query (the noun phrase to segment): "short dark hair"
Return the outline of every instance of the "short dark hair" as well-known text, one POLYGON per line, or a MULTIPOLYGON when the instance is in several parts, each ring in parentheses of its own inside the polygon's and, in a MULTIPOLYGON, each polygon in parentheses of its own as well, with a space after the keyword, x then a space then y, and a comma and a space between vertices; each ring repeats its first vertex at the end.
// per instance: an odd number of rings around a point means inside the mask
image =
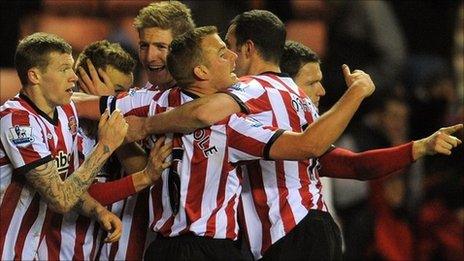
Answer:
POLYGON ((140 10, 138 15, 134 20, 134 27, 139 31, 145 28, 158 27, 164 30, 171 30, 173 37, 176 37, 195 28, 195 24, 192 18, 191 11, 186 5, 178 1, 165 1, 161 2, 156 2, 152 3, 140 10))
POLYGON ((29 35, 20 41, 16 49, 14 60, 15 66, 20 80, 23 86, 26 86, 28 82, 28 77, 27 73, 29 69, 36 67, 43 71, 45 71, 49 63, 49 54, 53 52, 72 54, 72 47, 63 39, 53 34, 39 32, 29 35))
POLYGON ((135 66, 135 61, 130 54, 125 51, 118 43, 111 43, 106 40, 103 40, 92 43, 86 47, 79 55, 76 62, 75 68, 78 68, 80 65, 87 73, 89 72, 87 64, 85 59, 90 59, 90 60, 96 68, 106 69, 106 66, 111 65, 116 69, 126 74, 128 74, 132 72, 135 66))
POLYGON ((193 71, 195 67, 204 62, 202 49, 201 46, 201 42, 206 36, 218 33, 216 26, 205 26, 203 27, 199 27, 176 38, 171 43, 170 50, 167 56, 167 67, 170 73, 176 81, 177 85, 182 88, 186 88, 195 82, 195 76, 193 71))
POLYGON ((243 45, 247 40, 251 40, 255 45, 260 54, 264 60, 279 64, 282 55, 286 37, 286 29, 284 24, 277 16, 270 12, 265 10, 251 10, 238 15, 230 22, 230 26, 235 26, 235 34, 237 42, 237 47, 243 45))
POLYGON ((283 54, 281 59, 280 64, 281 71, 287 73, 291 78, 295 77, 303 66, 308 63, 320 63, 321 61, 318 55, 308 47, 298 42, 292 41, 286 41, 283 54))

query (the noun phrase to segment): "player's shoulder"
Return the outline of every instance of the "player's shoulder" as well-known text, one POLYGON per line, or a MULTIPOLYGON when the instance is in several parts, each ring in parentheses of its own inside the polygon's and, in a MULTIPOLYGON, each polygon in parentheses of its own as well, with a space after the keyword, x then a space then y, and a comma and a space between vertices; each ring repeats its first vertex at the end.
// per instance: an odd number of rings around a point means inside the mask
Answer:
POLYGON ((27 118, 30 116, 36 116, 36 115, 25 108, 15 99, 13 99, 6 101, 0 108, 0 118, 3 118, 7 116, 14 116, 17 118, 27 118))

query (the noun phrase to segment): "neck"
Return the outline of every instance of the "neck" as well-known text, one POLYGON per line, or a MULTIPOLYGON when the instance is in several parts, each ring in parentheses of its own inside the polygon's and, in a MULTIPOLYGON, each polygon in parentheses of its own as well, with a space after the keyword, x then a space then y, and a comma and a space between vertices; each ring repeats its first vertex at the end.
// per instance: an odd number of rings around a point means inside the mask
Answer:
POLYGON ((46 114, 50 117, 53 118, 54 113, 55 109, 55 106, 51 105, 42 94, 39 87, 34 85, 35 86, 31 86, 23 87, 20 92, 31 100, 37 108, 39 108, 42 112, 46 114))
POLYGON ((217 93, 217 89, 205 88, 198 85, 193 85, 195 86, 191 86, 185 89, 187 91, 197 95, 200 97, 201 97, 212 94, 217 93))
POLYGON ((279 65, 272 62, 265 61, 261 58, 260 57, 256 57, 251 61, 250 66, 250 68, 248 74, 249 75, 256 75, 260 74, 264 72, 270 71, 278 73, 282 72, 281 71, 279 65))
POLYGON ((167 90, 175 86, 176 84, 174 80, 171 81, 163 84, 161 84, 157 85, 157 88, 162 91, 167 90))

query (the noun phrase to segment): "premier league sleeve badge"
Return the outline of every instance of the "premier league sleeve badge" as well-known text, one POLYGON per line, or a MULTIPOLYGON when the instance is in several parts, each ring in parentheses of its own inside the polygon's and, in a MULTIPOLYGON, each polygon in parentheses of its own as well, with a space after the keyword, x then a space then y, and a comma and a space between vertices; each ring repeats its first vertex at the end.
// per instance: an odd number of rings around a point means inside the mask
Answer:
POLYGON ((10 128, 9 138, 13 144, 19 147, 26 147, 30 145, 34 141, 34 137, 32 137, 32 127, 28 126, 24 126, 14 125, 16 126, 10 128))

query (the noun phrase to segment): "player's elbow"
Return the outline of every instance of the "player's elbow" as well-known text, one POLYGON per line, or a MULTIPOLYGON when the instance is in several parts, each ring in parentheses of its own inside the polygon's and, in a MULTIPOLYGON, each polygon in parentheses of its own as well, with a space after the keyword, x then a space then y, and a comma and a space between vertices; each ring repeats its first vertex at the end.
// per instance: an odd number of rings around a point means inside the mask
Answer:
POLYGON ((314 158, 319 157, 323 155, 327 149, 325 146, 322 146, 318 144, 309 144, 305 146, 303 146, 303 158, 305 159, 310 158, 314 158))
POLYGON ((69 205, 70 204, 65 204, 62 202, 53 202, 55 203, 50 203, 48 204, 48 208, 49 208, 53 211, 59 214, 65 214, 69 212, 73 209, 73 206, 69 205))
POLYGON ((210 126, 216 123, 215 115, 204 106, 200 106, 196 108, 195 108, 192 113, 195 120, 195 127, 198 128, 202 128, 210 126))

